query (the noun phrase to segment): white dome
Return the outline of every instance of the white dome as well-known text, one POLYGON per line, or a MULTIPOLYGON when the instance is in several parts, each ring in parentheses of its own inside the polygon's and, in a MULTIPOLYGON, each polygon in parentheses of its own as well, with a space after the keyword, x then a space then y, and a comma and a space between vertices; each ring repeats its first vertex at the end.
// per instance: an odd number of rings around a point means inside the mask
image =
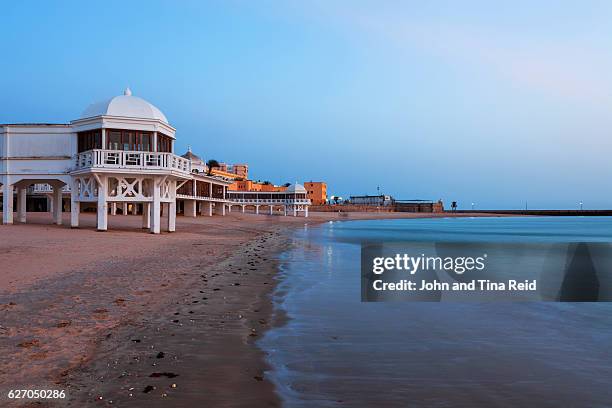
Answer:
POLYGON ((287 187, 286 192, 297 193, 306 193, 306 190, 303 185, 296 183, 287 187))
POLYGON ((156 107, 142 98, 132 96, 129 88, 127 88, 123 95, 115 97, 109 100, 92 104, 82 113, 82 118, 86 118, 98 116, 111 116, 137 118, 145 119, 160 120, 168 125, 168 121, 164 114, 156 107))

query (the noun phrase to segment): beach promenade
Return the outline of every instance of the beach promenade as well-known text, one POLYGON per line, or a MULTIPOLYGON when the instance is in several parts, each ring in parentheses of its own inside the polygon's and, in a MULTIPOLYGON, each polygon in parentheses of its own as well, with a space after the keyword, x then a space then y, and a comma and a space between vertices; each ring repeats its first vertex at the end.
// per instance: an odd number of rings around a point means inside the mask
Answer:
MULTIPOLYGON (((144 234, 138 230, 142 218, 138 216, 109 216, 110 231, 97 232, 95 214, 82 213, 80 229, 54 225, 49 213, 32 213, 28 224, 0 225, 0 362, 1 406, 22 406, 23 401, 5 399, 9 389, 62 389, 74 407, 102 401, 120 406, 167 406, 170 398, 174 406, 215 405, 246 406, 279 404, 271 383, 266 380, 264 356, 254 343, 270 325, 282 323, 282 316, 273 316, 269 295, 275 285, 278 253, 287 247, 287 228, 301 228, 330 220, 384 218, 440 217, 449 214, 399 213, 353 213, 342 217, 333 213, 312 213, 309 219, 234 213, 225 217, 177 218, 178 232, 158 235, 144 234)), ((48 406, 66 406, 66 401, 50 401, 48 406)))

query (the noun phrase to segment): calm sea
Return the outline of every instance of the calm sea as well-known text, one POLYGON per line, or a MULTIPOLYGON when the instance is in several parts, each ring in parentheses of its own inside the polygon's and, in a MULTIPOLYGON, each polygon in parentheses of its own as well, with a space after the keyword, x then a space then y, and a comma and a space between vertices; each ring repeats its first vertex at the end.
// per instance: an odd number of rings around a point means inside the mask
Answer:
POLYGON ((272 369, 267 375, 274 381, 287 407, 329 406, 333 407, 352 406, 517 407, 612 407, 612 303, 556 303, 550 302, 502 303, 361 303, 360 298, 360 242, 365 241, 531 242, 538 243, 583 242, 612 242, 612 217, 535 217, 530 218, 481 218, 389 220, 336 222, 314 227, 306 226, 294 235, 292 248, 282 255, 281 279, 275 295, 276 307, 285 311, 290 319, 287 324, 269 331, 259 344, 268 354, 272 369))

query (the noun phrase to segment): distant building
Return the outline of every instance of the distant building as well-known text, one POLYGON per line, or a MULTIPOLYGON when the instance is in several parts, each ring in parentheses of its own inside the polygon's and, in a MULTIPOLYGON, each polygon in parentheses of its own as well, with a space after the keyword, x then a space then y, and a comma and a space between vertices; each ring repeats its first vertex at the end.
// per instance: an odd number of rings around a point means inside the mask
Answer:
POLYGON ((443 212, 444 210, 443 202, 440 199, 436 202, 429 200, 394 200, 395 211, 402 212, 443 212))
POLYGON ((240 163, 242 164, 234 164, 230 165, 226 163, 219 163, 219 166, 211 169, 211 173, 230 178, 239 179, 248 179, 248 164, 240 163))
POLYGON ((365 195, 363 196, 350 196, 349 200, 350 204, 357 205, 383 206, 387 206, 392 205, 394 201, 392 197, 388 195, 365 195))
POLYGON ((251 180, 235 180, 229 189, 233 191, 251 191, 274 192, 279 192, 284 191, 288 188, 285 186, 277 186, 273 184, 266 182, 258 182, 251 180))
POLYGON ((305 182, 304 186, 307 191, 307 196, 311 201, 312 205, 325 205, 327 202, 327 186, 325 182, 315 182, 309 181, 311 182, 305 182))
POLYGON ((191 171, 195 173, 206 173, 206 164, 204 160, 192 152, 191 147, 188 147, 188 151, 180 157, 190 160, 191 164, 191 171))

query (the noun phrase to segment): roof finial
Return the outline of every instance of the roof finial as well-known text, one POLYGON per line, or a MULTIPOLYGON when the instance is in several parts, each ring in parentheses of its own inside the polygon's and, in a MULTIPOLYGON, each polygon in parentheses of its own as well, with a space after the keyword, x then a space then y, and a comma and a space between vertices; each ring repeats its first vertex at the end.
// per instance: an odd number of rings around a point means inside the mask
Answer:
POLYGON ((127 87, 124 92, 124 95, 127 96, 131 96, 132 94, 132 92, 130 88, 128 87, 127 87))
POLYGON ((188 152, 192 152, 191 145, 188 145, 188 152))

